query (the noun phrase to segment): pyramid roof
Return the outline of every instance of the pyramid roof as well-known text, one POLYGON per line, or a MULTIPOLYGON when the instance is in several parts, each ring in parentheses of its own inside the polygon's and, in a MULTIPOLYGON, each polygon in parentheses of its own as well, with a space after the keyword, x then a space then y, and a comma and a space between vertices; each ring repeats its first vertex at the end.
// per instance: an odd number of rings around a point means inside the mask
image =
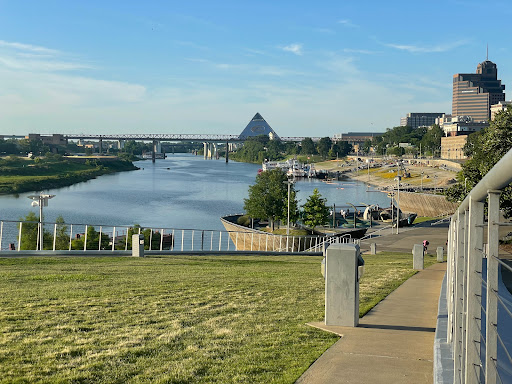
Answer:
POLYGON ((245 128, 240 135, 241 138, 255 137, 261 135, 267 135, 272 134, 273 139, 279 139, 279 136, 275 132, 260 114, 256 113, 255 115, 248 124, 245 128))

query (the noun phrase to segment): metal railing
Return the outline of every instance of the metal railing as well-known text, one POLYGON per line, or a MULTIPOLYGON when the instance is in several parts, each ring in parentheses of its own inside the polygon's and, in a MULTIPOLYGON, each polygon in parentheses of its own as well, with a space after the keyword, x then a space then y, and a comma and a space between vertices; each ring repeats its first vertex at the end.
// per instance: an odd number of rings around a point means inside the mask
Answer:
POLYGON ((309 236, 276 235, 259 231, 233 231, 144 227, 123 225, 115 226, 110 225, 65 223, 26 221, 16 221, 2 220, 0 224, 0 251, 4 255, 12 254, 22 251, 74 251, 94 251, 111 252, 128 251, 132 249, 131 244, 133 234, 143 234, 145 251, 153 252, 245 252, 312 253, 322 252, 326 244, 337 242, 348 242, 353 240, 344 237, 315 235, 309 236), (39 243, 43 238, 43 244, 39 243))
POLYGON ((499 280, 500 272, 504 269, 512 270, 499 256, 499 227, 512 224, 500 222, 500 192, 512 182, 512 149, 502 158, 472 190, 451 218, 448 236, 448 255, 446 297, 448 318, 447 323, 447 343, 453 348, 453 383, 482 383, 491 384, 512 382, 512 331, 512 296, 499 280), (485 235, 487 231, 487 243, 484 245, 485 235))

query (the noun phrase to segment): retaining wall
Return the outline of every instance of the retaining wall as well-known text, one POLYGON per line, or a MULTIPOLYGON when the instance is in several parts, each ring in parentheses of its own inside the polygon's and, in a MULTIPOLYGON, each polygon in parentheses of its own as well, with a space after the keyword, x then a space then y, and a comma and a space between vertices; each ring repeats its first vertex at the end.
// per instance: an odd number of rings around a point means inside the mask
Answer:
POLYGON ((400 191, 400 197, 399 206, 402 211, 408 213, 416 213, 420 216, 434 217, 439 216, 444 216, 453 214, 458 207, 458 203, 454 203, 447 201, 445 195, 437 195, 421 193, 405 192, 400 191))

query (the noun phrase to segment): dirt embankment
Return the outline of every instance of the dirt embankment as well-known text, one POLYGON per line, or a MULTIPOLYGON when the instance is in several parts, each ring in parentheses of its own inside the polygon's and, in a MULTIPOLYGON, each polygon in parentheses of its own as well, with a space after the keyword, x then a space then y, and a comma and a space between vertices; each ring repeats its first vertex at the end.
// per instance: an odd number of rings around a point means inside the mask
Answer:
MULTIPOLYGON (((347 177, 369 183, 382 189, 393 188, 397 182, 395 179, 399 168, 396 161, 378 161, 370 162, 370 167, 368 170, 368 163, 348 160, 334 160, 314 164, 317 170, 339 171, 344 173, 347 177)), ((400 168, 401 182, 401 186, 404 187, 410 186, 419 188, 421 187, 426 188, 447 187, 455 182, 456 172, 443 167, 436 166, 414 165, 405 164, 400 168)))

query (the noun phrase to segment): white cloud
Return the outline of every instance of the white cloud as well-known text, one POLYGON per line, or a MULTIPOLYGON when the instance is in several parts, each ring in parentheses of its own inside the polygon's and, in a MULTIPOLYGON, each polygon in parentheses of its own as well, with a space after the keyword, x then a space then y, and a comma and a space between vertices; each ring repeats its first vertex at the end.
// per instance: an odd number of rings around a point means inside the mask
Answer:
POLYGON ((449 51, 453 49, 466 44, 467 42, 464 40, 460 40, 458 41, 435 45, 426 46, 418 45, 397 44, 391 43, 384 43, 385 46, 400 50, 405 51, 412 53, 436 53, 449 51))
POLYGON ((343 20, 339 20, 338 23, 346 27, 355 28, 359 27, 358 25, 354 24, 351 20, 347 19, 341 19, 343 20))
POLYGON ((2 40, 0 40, 0 47, 4 47, 11 48, 24 51, 28 51, 32 52, 48 54, 56 54, 60 52, 56 50, 43 47, 26 44, 15 42, 9 42, 2 40))
POLYGON ((282 49, 285 51, 290 52, 296 55, 300 55, 299 56, 303 54, 303 50, 302 44, 294 43, 283 47, 282 49))

